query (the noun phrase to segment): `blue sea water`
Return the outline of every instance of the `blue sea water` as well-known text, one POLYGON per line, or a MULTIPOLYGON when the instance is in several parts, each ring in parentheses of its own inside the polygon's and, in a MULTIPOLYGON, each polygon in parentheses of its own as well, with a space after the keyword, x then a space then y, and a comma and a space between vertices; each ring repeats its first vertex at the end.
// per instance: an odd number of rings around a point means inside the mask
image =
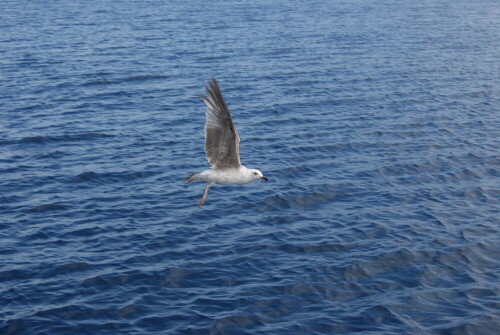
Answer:
POLYGON ((500 325, 500 153, 500 2, 493 0, 396 1, 392 0, 278 1, 133 1, 6 0, 0 4, 0 334, 499 334, 500 325), (242 163, 263 171, 271 180, 240 186, 213 186, 205 206, 197 208, 204 184, 183 184, 182 177, 209 167, 204 155, 204 105, 198 95, 211 77, 218 78, 240 134, 242 163))

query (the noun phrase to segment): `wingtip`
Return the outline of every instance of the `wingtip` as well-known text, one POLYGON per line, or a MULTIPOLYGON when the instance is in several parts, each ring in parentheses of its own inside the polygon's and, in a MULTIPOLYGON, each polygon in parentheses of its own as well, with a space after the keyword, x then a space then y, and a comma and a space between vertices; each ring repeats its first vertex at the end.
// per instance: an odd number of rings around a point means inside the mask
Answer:
POLYGON ((200 94, 201 99, 210 107, 215 107, 220 104, 227 109, 227 106, 225 102, 220 89, 218 83, 217 79, 214 77, 208 81, 208 85, 205 88, 206 93, 207 95, 200 94))
POLYGON ((208 94, 209 88, 213 91, 214 91, 220 90, 219 87, 217 79, 214 77, 212 77, 208 82, 208 86, 206 88, 208 94))

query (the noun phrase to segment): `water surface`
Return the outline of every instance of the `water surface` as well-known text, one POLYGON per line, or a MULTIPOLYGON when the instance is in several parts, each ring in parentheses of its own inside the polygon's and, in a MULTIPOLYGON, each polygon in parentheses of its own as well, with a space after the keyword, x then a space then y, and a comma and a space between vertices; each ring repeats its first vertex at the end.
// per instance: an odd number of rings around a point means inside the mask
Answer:
POLYGON ((500 3, 496 1, 276 1, 49 1, 3 1, 0 5, 0 216, 0 334, 494 334, 500 327, 499 128, 500 3), (203 208, 195 207, 203 192, 203 184, 183 185, 182 177, 209 167, 203 152, 204 105, 199 96, 209 78, 217 76, 240 133, 242 161, 246 166, 261 169, 271 180, 242 186, 213 187, 203 208))

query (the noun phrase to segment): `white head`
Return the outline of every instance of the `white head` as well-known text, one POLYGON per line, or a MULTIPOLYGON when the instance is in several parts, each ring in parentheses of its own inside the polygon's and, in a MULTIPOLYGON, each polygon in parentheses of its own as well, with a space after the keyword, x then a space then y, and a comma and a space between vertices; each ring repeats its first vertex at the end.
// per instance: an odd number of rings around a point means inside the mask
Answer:
POLYGON ((262 172, 256 169, 249 169, 249 172, 250 170, 252 180, 256 180, 261 179, 267 181, 268 181, 268 178, 263 175, 262 172))

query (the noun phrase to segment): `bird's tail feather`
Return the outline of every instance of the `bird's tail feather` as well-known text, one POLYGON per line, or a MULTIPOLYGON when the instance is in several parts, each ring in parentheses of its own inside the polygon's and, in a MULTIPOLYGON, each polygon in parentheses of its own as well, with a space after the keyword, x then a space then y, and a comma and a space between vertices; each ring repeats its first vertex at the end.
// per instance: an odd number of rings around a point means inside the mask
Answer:
POLYGON ((184 180, 186 183, 190 183, 197 180, 197 174, 193 173, 188 176, 184 178, 184 180))

